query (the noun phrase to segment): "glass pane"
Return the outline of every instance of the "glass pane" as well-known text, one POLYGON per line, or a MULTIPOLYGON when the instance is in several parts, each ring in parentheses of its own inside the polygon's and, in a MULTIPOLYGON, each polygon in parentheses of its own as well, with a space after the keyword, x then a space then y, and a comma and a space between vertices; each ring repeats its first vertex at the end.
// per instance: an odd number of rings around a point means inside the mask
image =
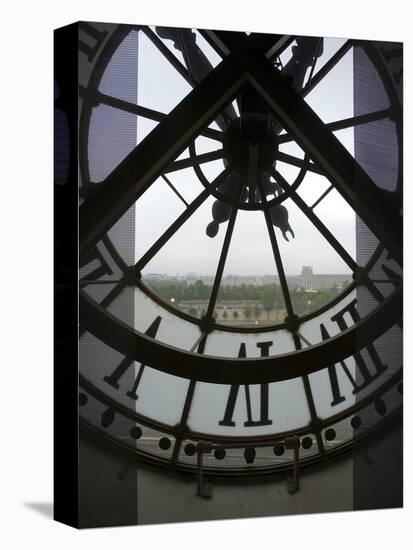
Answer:
MULTIPOLYGON (((210 196, 156 254, 143 270, 143 279, 164 298, 176 307, 200 319, 206 313, 225 234, 227 222, 223 223, 217 236, 210 238, 206 233, 206 229, 212 218, 211 210, 214 200, 210 196)), ((169 205, 165 204, 163 208, 167 209, 169 205)))
MULTIPOLYGON (((341 311, 346 309, 356 298, 356 290, 353 290, 338 303, 331 307, 326 311, 309 320, 302 323, 299 328, 299 333, 302 338, 303 344, 313 345, 322 341, 322 336, 320 326, 324 326, 329 336, 335 336, 341 332, 337 323, 332 320, 335 315, 341 311)), ((352 326, 354 324, 353 320, 347 313, 345 317, 348 327, 352 326)))
POLYGON ((205 347, 205 354, 209 355, 227 357, 239 357, 241 346, 245 346, 246 357, 259 357, 263 356, 263 347, 269 356, 284 354, 295 350, 294 342, 290 331, 283 329, 263 333, 246 333, 228 332, 216 330, 212 331, 209 335, 205 347))
POLYGON ((247 326, 259 326, 283 322, 286 316, 286 310, 283 297, 277 275, 277 271, 263 212, 238 210, 236 221, 226 261, 214 314, 217 323, 226 325, 247 326))
POLYGON ((138 90, 138 104, 164 113, 168 113, 190 92, 191 87, 144 33, 140 33, 139 38, 138 90))
POLYGON ((135 316, 135 329, 141 332, 145 332, 153 321, 159 316, 162 318, 156 335, 156 339, 172 346, 187 350, 191 349, 200 336, 200 328, 196 325, 178 317, 173 313, 166 310, 159 305, 138 288, 135 288, 135 300, 134 304, 135 316))
POLYGON ((185 209, 185 204, 178 197, 162 178, 158 178, 146 191, 135 205, 135 233, 136 237, 135 242, 135 248, 136 262, 147 251, 185 209))
POLYGON ((332 69, 327 74, 310 92, 306 97, 306 101, 309 105, 325 123, 352 117, 354 112, 353 79, 349 76, 353 74, 353 53, 351 48, 332 69))
MULTIPOLYGON (((161 372, 149 367, 145 367, 137 392, 138 398, 136 401, 136 411, 143 415, 167 424, 171 426, 177 424, 180 420, 189 382, 188 380, 183 379, 161 372)), ((140 365, 138 363, 135 368, 135 375, 138 374, 140 365)))
POLYGON ((101 104, 93 109, 89 129, 89 135, 88 158, 91 181, 95 183, 103 181, 126 156, 134 148, 135 143, 130 137, 132 132, 136 136, 136 115, 105 105, 101 104))
POLYGON ((99 85, 99 91, 103 93, 136 104, 136 89, 137 85, 136 74, 136 64, 139 46, 139 33, 131 31, 123 40, 112 56, 105 70, 99 85))
POLYGON ((322 54, 317 58, 316 67, 313 76, 315 76, 318 72, 336 53, 344 44, 348 40, 343 38, 338 38, 324 37, 322 44, 322 54))
POLYGON ((284 432, 308 425, 310 418, 305 395, 303 383, 300 378, 266 385, 239 386, 237 391, 234 390, 235 386, 203 383, 197 382, 188 423, 192 430, 206 433, 230 436, 250 436, 284 432), (266 392, 268 392, 268 410, 263 410, 266 392), (231 402, 235 399, 235 405, 231 406, 231 402), (290 406, 293 401, 294 409, 290 406))
POLYGON ((342 362, 330 367, 330 370, 326 369, 313 373, 309 377, 316 405, 317 413, 321 418, 326 418, 342 411, 354 405, 377 389, 401 368, 401 329, 395 325, 369 347, 362 349, 359 354, 347 358, 342 362), (334 389, 334 376, 337 377, 337 388, 334 389))
POLYGON ((204 188, 195 173, 193 168, 187 168, 175 172, 167 173, 166 172, 166 176, 171 183, 175 188, 189 204, 191 202, 204 190, 204 188))
MULTIPOLYGON (((354 258, 356 257, 356 224, 355 220, 356 216, 354 211, 343 198, 336 189, 332 189, 324 199, 315 207, 314 212, 318 217, 350 255, 354 258)), ((340 272, 348 272, 349 268, 342 266, 340 272)), ((336 263, 337 268, 332 271, 337 271, 338 261, 336 263)))

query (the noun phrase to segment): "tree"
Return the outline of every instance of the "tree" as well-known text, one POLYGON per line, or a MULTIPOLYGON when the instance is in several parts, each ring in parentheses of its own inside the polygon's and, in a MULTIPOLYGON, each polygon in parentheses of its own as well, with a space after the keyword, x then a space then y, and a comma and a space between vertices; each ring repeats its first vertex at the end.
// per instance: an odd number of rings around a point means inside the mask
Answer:
POLYGON ((191 300, 195 299, 195 291, 194 286, 195 285, 191 284, 187 287, 187 291, 185 297, 186 300, 191 300))
POLYGON ((252 311, 250 307, 248 305, 244 310, 244 314, 246 319, 250 319, 252 315, 252 311))
POLYGON ((208 299, 210 291, 210 287, 209 287, 201 280, 197 280, 195 283, 194 287, 195 293, 195 299, 208 299))
POLYGON ((233 314, 234 319, 237 319, 239 316, 239 314, 237 310, 234 310, 232 316, 233 314))
POLYGON ((268 321, 269 319, 269 314, 272 309, 274 309, 274 307, 276 303, 276 297, 274 291, 268 286, 263 288, 260 299, 263 309, 267 311, 268 317, 268 321))
POLYGON ((229 318, 228 317, 228 314, 226 310, 225 309, 222 315, 222 318, 225 319, 229 318))

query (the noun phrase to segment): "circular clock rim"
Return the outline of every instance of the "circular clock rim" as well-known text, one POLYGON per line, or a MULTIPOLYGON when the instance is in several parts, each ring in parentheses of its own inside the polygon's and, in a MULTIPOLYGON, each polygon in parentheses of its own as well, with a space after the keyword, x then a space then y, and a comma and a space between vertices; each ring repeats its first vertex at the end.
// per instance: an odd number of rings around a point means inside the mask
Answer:
MULTIPOLYGON (((116 438, 111 437, 108 433, 96 427, 88 428, 86 420, 80 417, 82 427, 91 432, 99 432, 99 438, 108 440, 113 439, 113 441, 109 441, 110 444, 115 445, 119 448, 128 447, 128 449, 122 448, 128 452, 133 451, 134 455, 141 461, 161 466, 169 469, 185 471, 195 471, 196 467, 181 462, 173 463, 170 458, 163 462, 161 458, 153 454, 141 453, 137 450, 121 442, 116 438)), ((307 458, 300 459, 300 467, 310 465, 331 456, 335 456, 350 449, 360 441, 370 436, 375 433, 399 414, 398 409, 389 414, 371 429, 367 430, 362 437, 353 437, 346 443, 338 446, 328 451, 322 456, 319 452, 307 458)), ((286 465, 278 465, 271 467, 255 467, 249 470, 245 467, 227 469, 219 468, 205 468, 205 472, 211 475, 216 475, 222 477, 231 477, 235 476, 240 477, 250 477, 261 476, 265 473, 278 473, 280 470, 291 469, 291 461, 286 465)), ((132 30, 139 31, 141 27, 133 25, 119 25, 118 29, 113 34, 105 45, 99 58, 100 61, 105 54, 109 61, 117 45, 119 45, 127 34, 132 30), (111 54, 110 48, 113 49, 111 54)), ((309 318, 313 318, 322 311, 329 309, 333 303, 337 303, 353 289, 359 281, 356 278, 344 291, 327 304, 305 316, 301 317, 299 321, 301 323, 309 318)), ((401 286, 393 291, 389 298, 385 299, 386 307, 391 304, 390 310, 395 314, 390 318, 399 318, 402 305, 401 297, 402 295, 402 288, 401 286)), ((337 416, 341 416, 344 418, 350 417, 354 408, 353 406, 341 412, 328 418, 323 421, 323 425, 329 425, 334 423, 337 416)), ((188 439, 211 439, 226 439, 219 436, 199 433, 190 431, 188 434, 188 439)), ((233 327, 214 323, 210 325, 211 329, 233 332, 243 332, 242 327, 233 327)), ((401 161, 402 149, 400 146, 400 134, 396 128, 396 132, 398 143, 398 148, 399 158, 397 183, 399 183, 402 174, 401 169, 401 161)), ((95 85, 97 81, 95 89, 97 91, 99 83, 107 64, 105 64, 100 72, 93 70, 89 84, 95 76, 95 85)), ((287 324, 280 324, 276 325, 261 327, 256 332, 266 332, 276 330, 283 328, 288 328, 287 324)), ((358 408, 361 408, 361 404, 368 400, 372 400, 374 396, 378 391, 381 395, 385 390, 383 389, 386 383, 383 383, 375 392, 371 392, 368 396, 357 404, 358 408)), ((389 75, 384 70, 384 78, 391 82, 390 88, 391 94, 386 86, 386 92, 398 101, 397 95, 394 89, 389 75)), ((246 444, 251 445, 255 441, 262 440, 262 436, 245 436, 244 440, 246 444)), ((179 315, 180 311, 173 307, 168 307, 167 303, 160 299, 161 305, 166 309, 173 310, 174 314, 185 318, 184 315, 179 315)), ((135 282, 139 288, 149 294, 153 292, 140 281, 135 282)), ((368 266, 371 260, 378 252, 383 250, 383 246, 379 243, 369 259, 368 266)), ((310 350, 318 346, 322 346, 324 342, 300 351, 293 352, 292 355, 310 350)), ((188 316, 191 323, 202 325, 202 321, 192 317, 188 316)), ((86 379, 80 375, 80 386, 89 385, 86 379)), ((85 121, 83 117, 84 114, 83 109, 80 116, 80 127, 84 127, 85 121)), ((157 423, 151 419, 147 419, 147 421, 142 423, 153 426, 157 423)), ((401 376, 402 368, 391 377, 391 381, 397 376, 401 376)), ((277 356, 268 359, 268 362, 276 360, 286 356, 277 356)), ((83 301, 88 298, 83 291, 79 301, 83 301)), ((377 64, 377 57, 375 63, 369 56, 378 73, 380 74, 377 64)), ((262 359, 252 360, 252 362, 259 364, 267 359, 262 359)), ((84 111, 88 111, 89 121, 93 108, 90 107, 84 111)), ((377 309, 383 309, 381 304, 371 315, 377 315, 377 309)), ((255 332, 246 326, 245 332, 251 333, 255 332)), ((224 361, 229 358, 217 358, 213 357, 214 360, 224 361)), ((149 339, 137 332, 137 336, 143 336, 143 341, 149 339)), ((346 332, 347 333, 356 328, 357 324, 346 332)), ((263 383, 262 375, 257 383, 263 383)), ((374 50, 373 55, 378 57, 378 52, 374 50)), ((325 368, 324 365, 311 372, 325 368)), ((382 313, 382 317, 386 316, 386 309, 382 313)), ((300 430, 293 430, 293 434, 297 434, 300 430)), ((230 439, 234 439, 234 436, 224 436, 230 439)), ((89 176, 83 180, 90 182, 89 176)), ((252 363, 250 360, 246 360, 245 364, 252 363)), ((267 440, 270 436, 266 435, 263 439, 267 440)), ((81 141, 82 132, 80 132, 79 141, 81 141)), ((171 429, 166 433, 175 433, 171 429)), ((81 156, 82 147, 80 147, 79 155, 81 156)), ((230 384, 233 382, 220 382, 221 383, 230 384)), ((202 356, 198 354, 197 357, 209 357, 207 356, 202 356)), ((87 146, 83 152, 87 153, 87 146)), ((244 361, 237 358, 237 362, 244 361)), ((357 46, 357 41, 354 41, 354 45, 357 46)), ((307 433, 314 433, 314 430, 307 433)), ((119 324, 119 319, 115 322, 119 324)), ((361 328, 357 328, 358 333, 361 328)), ((159 342, 155 344, 159 347, 159 342)), ((278 379, 268 381, 277 381, 278 379)), ((249 384, 254 382, 245 382, 249 384)), ((383 73, 381 76, 383 81, 383 73)), ((370 49, 373 46, 369 45, 370 49)), ((82 169, 82 161, 81 164, 81 171, 82 169)), ((392 321, 391 325, 395 324, 392 321)), ((343 335, 342 332, 339 337, 343 335)), ((300 374, 295 376, 302 376, 300 374)))
POLYGON ((151 338, 137 331, 104 309, 81 289, 79 293, 80 318, 82 326, 97 338, 125 356, 130 355, 131 343, 133 343, 134 359, 144 364, 155 365, 157 370, 180 377, 205 382, 220 384, 258 384, 287 380, 316 372, 352 355, 386 332, 400 319, 403 305, 401 284, 372 312, 351 327, 337 335, 312 346, 277 356, 257 358, 233 358, 205 355, 182 350, 162 342, 156 342, 151 338), (161 361, 167 354, 168 362, 161 361))

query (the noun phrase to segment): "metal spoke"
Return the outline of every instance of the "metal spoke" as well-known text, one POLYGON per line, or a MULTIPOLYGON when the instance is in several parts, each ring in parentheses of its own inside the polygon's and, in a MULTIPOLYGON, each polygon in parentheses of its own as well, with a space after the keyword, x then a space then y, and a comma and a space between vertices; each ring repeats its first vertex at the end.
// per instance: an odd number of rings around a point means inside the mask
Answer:
MULTIPOLYGON (((257 177, 257 182, 262 203, 264 207, 264 213, 271 244, 278 274, 281 288, 288 316, 291 321, 296 318, 294 311, 286 277, 281 257, 266 198, 261 182, 257 177)), ((324 447, 320 431, 318 427, 318 418, 316 412, 314 400, 308 376, 304 375, 302 379, 307 402, 311 418, 313 428, 317 441, 320 454, 324 453, 324 447)), ((295 347, 297 350, 301 349, 301 341, 295 329, 292 334, 295 347)))
POLYGON ((232 56, 228 56, 195 87, 153 130, 138 146, 134 148, 106 178, 93 195, 86 200, 79 208, 79 255, 83 255, 108 231, 164 171, 165 167, 180 155, 196 137, 236 95, 248 76, 243 68, 232 56))
POLYGON ((190 157, 190 158, 181 159, 174 162, 165 170, 165 173, 168 173, 184 169, 189 167, 193 167, 195 163, 196 164, 201 164, 209 162, 216 160, 222 159, 224 155, 223 148, 210 152, 198 155, 194 158, 190 157))
MULTIPOLYGON (((356 126, 373 122, 385 119, 391 117, 395 109, 389 108, 361 115, 355 116, 340 120, 332 122, 326 124, 326 127, 332 131, 336 131, 355 127, 356 126)), ((287 143, 295 140, 294 138, 287 134, 278 137, 278 143, 287 143)))
MULTIPOLYGON (((316 409, 313 395, 308 375, 304 375, 302 378, 308 406, 311 418, 312 425, 315 436, 320 454, 323 454, 325 451, 324 445, 321 434, 320 421, 318 417, 316 409)), ((293 333, 295 346, 297 350, 302 350, 301 340, 303 340, 307 346, 311 346, 311 344, 298 330, 293 333)))
POLYGON ((281 125, 296 138, 302 149, 308 153, 317 165, 325 171, 326 176, 356 213, 360 216, 369 228, 386 247, 398 262, 402 262, 402 217, 396 208, 390 207, 388 202, 367 173, 331 131, 325 125, 300 95, 288 85, 279 73, 271 65, 257 59, 251 70, 251 83, 263 97, 281 125))
POLYGON ((369 123, 385 119, 390 117, 394 111, 391 107, 390 109, 385 109, 348 118, 326 124, 327 127, 332 131, 336 131, 353 127, 360 125, 369 123))
MULTIPOLYGON (((155 121, 159 122, 169 116, 165 113, 126 101, 110 95, 108 95, 96 90, 91 93, 83 86, 79 86, 79 93, 86 101, 90 101, 92 105, 101 104, 149 119, 155 121)), ((215 129, 207 128, 200 132, 200 135, 221 142, 223 141, 223 132, 215 129)))
MULTIPOLYGON (((270 215, 268 208, 264 205, 264 213, 271 244, 279 278, 281 288, 287 312, 289 319, 294 317, 293 307, 286 277, 275 233, 270 215)), ((264 200, 266 206, 266 198, 262 199, 264 200)))
MULTIPOLYGON (((314 398, 308 374, 301 377, 303 382, 304 390, 311 419, 311 424, 316 438, 317 444, 320 454, 322 454, 325 452, 324 445, 321 434, 320 421, 317 414, 314 398)), ((302 336, 297 329, 293 331, 292 335, 293 337, 295 348, 297 350, 302 350, 301 340, 302 336)), ((304 341, 309 345, 310 345, 307 340, 304 341)))
POLYGON ((152 42, 160 52, 167 60, 177 71, 192 87, 196 85, 196 82, 193 78, 189 72, 185 67, 178 59, 168 48, 156 34, 153 30, 148 27, 141 27, 142 30, 152 42))
MULTIPOLYGON (((121 279, 116 285, 106 296, 100 303, 103 308, 107 309, 110 305, 121 293, 125 289, 127 285, 127 281, 125 279, 121 279)), ((79 338, 84 335, 87 329, 80 325, 79 328, 79 338)))
MULTIPOLYGON (((321 434, 320 423, 317 413, 314 399, 308 375, 303 375, 302 380, 304 385, 304 389, 311 418, 311 423, 316 439, 320 455, 325 453, 324 445, 321 434)), ((295 332, 295 334, 297 337, 297 345, 296 349, 301 349, 301 343, 299 338, 295 332)))
MULTIPOLYGON (((270 214, 266 197, 260 179, 257 177, 256 179, 261 200, 268 232, 275 262, 279 278, 281 288, 288 317, 293 320, 294 317, 294 313, 286 277, 274 229, 270 214)), ((255 146, 251 146, 252 149, 255 146)))
MULTIPOLYGON (((196 380, 190 380, 188 388, 180 421, 178 427, 182 427, 186 426, 187 421, 192 403, 196 385, 196 380)), ((182 445, 183 438, 178 436, 175 438, 175 442, 171 458, 172 464, 175 465, 178 460, 182 445)))
POLYGON ((299 337, 307 346, 311 346, 312 345, 310 341, 303 335, 298 331, 297 332, 297 333, 299 337))
POLYGON ((135 268, 137 272, 141 271, 147 264, 178 230, 206 200, 210 195, 211 190, 217 187, 228 175, 228 170, 224 169, 217 177, 208 188, 201 193, 190 203, 188 207, 171 225, 163 234, 141 258, 135 265, 135 268))
POLYGON ((278 151, 276 154, 276 159, 284 163, 300 168, 306 167, 308 171, 324 176, 325 174, 320 168, 313 163, 307 162, 303 159, 278 151))
MULTIPOLYGON (((177 427, 182 430, 186 429, 190 410, 192 403, 196 386, 196 379, 190 379, 189 384, 183 408, 180 421, 177 427)), ((194 352, 196 348, 198 348, 197 353, 203 353, 205 346, 207 336, 207 332, 202 332, 200 336, 189 351, 194 352)), ((178 460, 183 440, 182 437, 176 437, 171 459, 172 463, 175 464, 178 460)))
POLYGON ((334 187, 333 185, 330 185, 321 195, 312 205, 311 207, 308 207, 312 210, 314 210, 317 205, 327 196, 334 187))
MULTIPOLYGON (((212 319, 220 286, 227 257, 230 244, 232 237, 238 210, 237 206, 233 206, 228 224, 226 233, 221 252, 213 285, 205 318, 205 322, 209 324, 212 319)), ((239 184, 239 188, 236 200, 239 201, 242 193, 243 185, 242 180, 239 184)))
MULTIPOLYGON (((364 284, 368 289, 374 298, 380 303, 382 303, 385 299, 385 297, 381 291, 376 287, 377 281, 373 280, 368 276, 363 280, 362 284, 364 284)), ((402 329, 403 325, 403 321, 404 320, 400 319, 395 323, 402 329)), ((393 286, 397 286, 392 281, 388 280, 389 281, 380 281, 383 282, 392 282, 393 286)))
POLYGON ((272 170, 272 176, 277 182, 283 188, 285 192, 289 192, 291 198, 295 203, 313 224, 340 256, 343 260, 350 268, 352 272, 355 272, 358 266, 354 260, 324 224, 314 213, 313 211, 297 193, 291 189, 291 187, 281 174, 277 170, 272 170))
POLYGON ((169 179, 164 175, 161 176, 174 193, 178 196, 181 201, 187 206, 189 206, 189 204, 179 192, 169 179))
POLYGON ((304 97, 314 89, 345 55, 353 45, 353 40, 347 40, 343 45, 322 67, 311 79, 302 90, 301 95, 304 97))
POLYGON ((307 83, 308 84, 311 80, 314 73, 318 57, 321 47, 323 43, 323 38, 319 38, 319 43, 318 41, 317 49, 314 56, 313 61, 308 78, 307 83))
MULTIPOLYGON (((189 73, 192 77, 192 75, 189 58, 184 39, 182 34, 182 30, 178 28, 177 32, 178 32, 179 39, 181 46, 182 55, 183 55, 186 67, 189 73)), ((195 81, 195 78, 192 79, 195 81)))
POLYGON ((120 282, 120 279, 113 280, 107 279, 102 280, 101 278, 100 280, 83 278, 79 280, 79 286, 83 288, 89 285, 100 285, 111 284, 115 284, 120 282))
POLYGON ((140 259, 135 266, 137 271, 141 271, 147 264, 178 230, 205 201, 209 197, 210 191, 206 189, 193 200, 188 207, 175 221, 140 259))

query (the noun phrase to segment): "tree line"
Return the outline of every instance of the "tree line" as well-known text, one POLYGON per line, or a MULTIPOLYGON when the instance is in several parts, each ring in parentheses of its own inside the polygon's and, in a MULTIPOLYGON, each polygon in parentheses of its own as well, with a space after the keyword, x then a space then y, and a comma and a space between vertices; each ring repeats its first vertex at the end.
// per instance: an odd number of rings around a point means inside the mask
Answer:
MULTIPOLYGON (((222 285, 219 290, 217 302, 224 301, 238 301, 251 300, 259 302, 260 307, 266 311, 285 309, 281 287, 273 283, 260 286, 250 284, 232 285, 222 285)), ((201 280, 191 283, 183 281, 144 279, 145 284, 166 301, 172 301, 177 305, 184 301, 193 300, 208 300, 210 296, 212 285, 208 285, 201 280)), ((335 297, 342 290, 334 287, 330 289, 323 289, 316 292, 307 293, 297 288, 290 289, 290 294, 294 310, 297 314, 302 315, 320 307, 335 297)), ((247 318, 253 315, 257 315, 257 305, 253 306, 246 306, 244 314, 247 318)))

